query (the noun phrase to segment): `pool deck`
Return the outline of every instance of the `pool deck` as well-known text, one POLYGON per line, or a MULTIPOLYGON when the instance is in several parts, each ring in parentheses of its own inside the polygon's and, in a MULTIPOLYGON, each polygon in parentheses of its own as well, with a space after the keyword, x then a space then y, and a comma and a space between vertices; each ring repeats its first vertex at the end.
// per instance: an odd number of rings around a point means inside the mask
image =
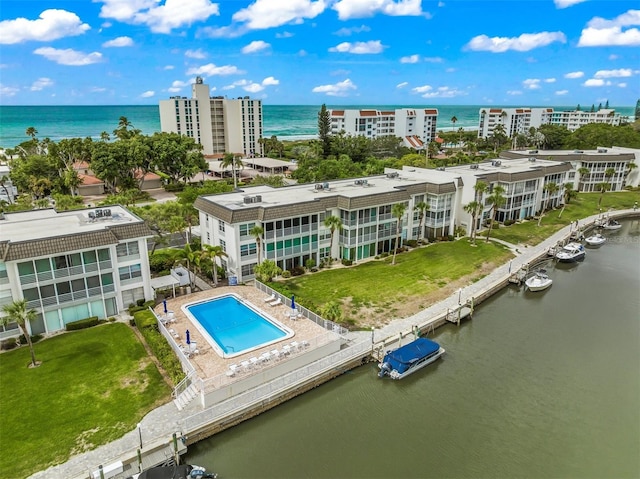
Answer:
MULTIPOLYGON (((188 296, 167 299, 167 311, 173 311, 174 321, 167 324, 167 328, 174 330, 179 336, 174 340, 179 344, 186 345, 186 329, 190 331, 190 341, 196 342, 199 354, 192 355, 189 359, 200 378, 207 379, 226 374, 231 364, 240 364, 271 350, 281 348, 295 340, 299 343, 306 341, 313 345, 319 337, 326 335, 327 331, 316 323, 306 318, 290 319, 291 308, 283 304, 271 306, 264 300, 266 295, 252 286, 225 286, 187 295, 188 296), (222 358, 202 335, 199 329, 183 311, 181 306, 222 296, 229 294, 234 294, 263 314, 274 319, 294 332, 294 336, 290 338, 285 338, 278 342, 231 358, 222 358)), ((155 307, 155 312, 158 317, 164 317, 164 307, 162 303, 155 307)))

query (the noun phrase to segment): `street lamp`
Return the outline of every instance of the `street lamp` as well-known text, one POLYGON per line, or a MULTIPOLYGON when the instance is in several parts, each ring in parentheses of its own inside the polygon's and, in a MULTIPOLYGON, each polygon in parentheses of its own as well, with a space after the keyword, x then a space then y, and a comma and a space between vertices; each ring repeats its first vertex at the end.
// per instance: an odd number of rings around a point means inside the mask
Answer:
POLYGON ((141 450, 143 446, 142 441, 141 424, 142 423, 138 423, 137 426, 138 431, 139 435, 139 442, 140 448, 141 450))
POLYGON ((459 290, 458 301, 459 306, 461 303, 461 298, 462 288, 460 288, 459 290))

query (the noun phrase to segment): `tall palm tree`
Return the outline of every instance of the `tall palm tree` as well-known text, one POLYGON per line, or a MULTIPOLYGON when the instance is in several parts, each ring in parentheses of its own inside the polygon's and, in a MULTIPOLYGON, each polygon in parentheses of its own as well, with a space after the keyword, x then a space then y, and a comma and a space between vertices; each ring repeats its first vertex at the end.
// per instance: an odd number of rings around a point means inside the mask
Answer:
POLYGON ((13 322, 17 323, 26 339, 31 353, 31 367, 35 367, 39 365, 39 363, 36 359, 30 335, 26 325, 36 319, 36 311, 27 307, 27 301, 23 299, 15 301, 2 307, 2 311, 6 314, 0 318, 0 324, 3 326, 13 322))
POLYGON ((504 187, 498 185, 493 188, 491 195, 487 197, 487 202, 492 205, 490 212, 491 220, 488 233, 487 232, 486 242, 489 242, 490 235, 497 211, 499 207, 506 203, 506 198, 502 195, 504 195, 505 191, 504 187))
POLYGON ((422 229, 422 224, 425 217, 426 213, 430 208, 429 204, 428 204, 423 201, 421 201, 414 206, 414 211, 418 211, 419 217, 419 224, 418 239, 419 241, 422 237, 423 230, 422 229))
POLYGON ((604 176, 607 182, 609 182, 611 185, 611 189, 613 189, 613 185, 611 179, 616 173, 616 169, 610 167, 606 169, 604 173, 604 176))
POLYGON ((325 218, 324 223, 323 223, 325 227, 329 228, 331 233, 330 252, 332 252, 333 244, 334 234, 336 230, 341 231, 343 224, 340 218, 334 215, 325 218))
POLYGON ((262 236, 264 233, 264 229, 259 225, 254 225, 254 226, 249 232, 249 234, 253 236, 256 240, 257 249, 258 255, 258 264, 260 264, 261 260, 261 244, 262 236))
POLYGON ((477 221, 476 220, 477 216, 482 210, 482 204, 477 201, 473 201, 464 206, 464 211, 471 215, 472 220, 471 229, 471 241, 474 246, 475 242, 476 234, 475 236, 476 229, 476 225, 477 221))
POLYGON ((607 182, 601 182, 596 185, 597 190, 600 191, 600 195, 598 203, 598 207, 600 210, 601 206, 601 203, 605 192, 610 190, 611 188, 611 184, 607 182))
POLYGON ((36 138, 36 134, 37 136, 38 132, 35 127, 28 127, 25 132, 27 136, 30 136, 34 141, 36 138))
POLYGON ((393 256, 392 265, 395 265, 396 254, 399 247, 401 230, 402 222, 403 217, 406 210, 406 203, 395 203, 392 208, 392 216, 397 219, 396 230, 396 239, 394 247, 394 252, 393 256))
POLYGON ((539 217, 538 222, 538 226, 540 226, 545 211, 549 209, 549 203, 553 195, 560 189, 558 185, 554 182, 550 182, 544 185, 543 190, 547 193, 547 197, 542 211, 539 217))
POLYGON ((183 249, 177 251, 176 256, 176 263, 181 264, 185 266, 189 273, 189 277, 191 289, 193 291, 195 284, 195 275, 192 270, 192 266, 195 267, 199 267, 200 259, 200 251, 194 250, 192 249, 191 244, 187 243, 183 249))
POLYGON ((455 115, 450 119, 452 120, 450 120, 453 125, 453 128, 455 128, 455 125, 458 120, 456 116, 455 115))
POLYGON ((226 252, 218 245, 216 246, 205 244, 201 246, 202 248, 201 256, 203 260, 208 260, 212 262, 212 277, 216 287, 218 283, 217 272, 217 258, 223 258, 228 256, 226 252))
POLYGON ((479 180, 478 180, 474 186, 475 193, 475 197, 476 201, 481 202, 483 194, 488 190, 488 185, 485 181, 479 180))
POLYGON ((581 167, 577 170, 579 174, 579 183, 578 190, 582 192, 583 178, 587 178, 590 174, 590 170, 585 167, 581 167))
POLYGON ((221 167, 225 169, 230 166, 232 170, 232 173, 234 185, 234 189, 238 188, 237 187, 237 176, 236 171, 238 167, 242 167, 243 165, 240 159, 242 155, 234 153, 225 153, 223 158, 221 162, 221 167))

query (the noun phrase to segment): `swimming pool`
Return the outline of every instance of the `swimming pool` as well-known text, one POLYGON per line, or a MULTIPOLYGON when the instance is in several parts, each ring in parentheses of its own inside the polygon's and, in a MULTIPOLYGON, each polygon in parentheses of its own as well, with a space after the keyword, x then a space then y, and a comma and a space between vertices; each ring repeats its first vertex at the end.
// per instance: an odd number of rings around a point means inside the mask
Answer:
POLYGON ((211 299, 185 304, 182 309, 202 335, 206 338, 218 355, 224 358, 231 358, 294 336, 294 332, 273 318, 267 316, 234 294, 230 294, 211 299))

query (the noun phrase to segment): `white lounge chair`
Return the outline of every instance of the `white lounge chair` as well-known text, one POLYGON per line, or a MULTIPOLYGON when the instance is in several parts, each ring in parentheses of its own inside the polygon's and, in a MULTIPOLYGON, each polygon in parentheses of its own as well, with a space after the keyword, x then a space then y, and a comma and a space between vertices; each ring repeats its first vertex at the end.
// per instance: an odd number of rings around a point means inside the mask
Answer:
POLYGON ((271 307, 275 306, 279 306, 278 305, 282 304, 282 300, 281 298, 277 298, 276 300, 269 303, 271 307))
POLYGON ((258 365, 259 361, 260 360, 256 357, 251 357, 249 360, 250 363, 252 367, 256 367, 258 365))
POLYGON ((300 347, 299 343, 296 341, 294 341, 289 344, 294 351, 299 349, 300 347))
POLYGON ((264 363, 267 363, 271 358, 271 353, 269 352, 265 352, 259 356, 259 360, 264 363))
POLYGON ((301 346, 304 348, 310 347, 308 346, 310 345, 308 341, 304 340, 301 342, 301 346))
POLYGON ((275 300, 276 298, 276 294, 274 293, 272 293, 271 296, 264 298, 264 302, 271 302, 275 300))
POLYGON ((291 353, 291 346, 289 345, 285 345, 284 347, 283 345, 283 350, 282 350, 284 355, 290 355, 291 353))
POLYGON ((178 332, 173 329, 168 329, 169 332, 174 338, 179 339, 180 337, 178 332))
POLYGON ((270 354, 275 360, 279 360, 281 355, 280 351, 277 349, 275 349, 271 351, 270 354))
POLYGON ((251 367, 251 363, 247 360, 245 360, 240 363, 244 371, 248 371, 251 367))

